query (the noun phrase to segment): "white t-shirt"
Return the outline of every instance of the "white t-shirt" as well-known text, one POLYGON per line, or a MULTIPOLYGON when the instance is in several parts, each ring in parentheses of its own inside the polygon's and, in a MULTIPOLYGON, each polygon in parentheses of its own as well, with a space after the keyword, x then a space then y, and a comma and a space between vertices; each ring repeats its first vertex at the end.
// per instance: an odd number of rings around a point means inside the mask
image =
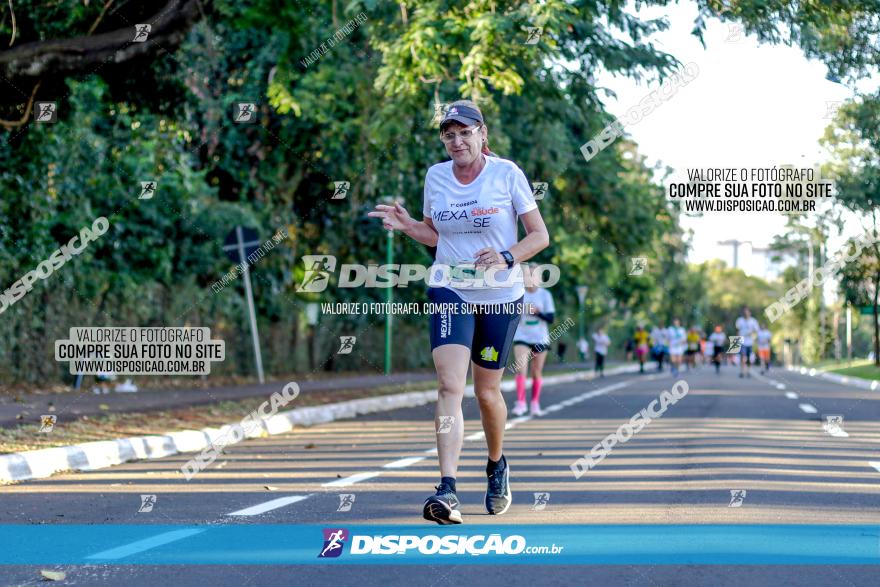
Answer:
POLYGON ((655 346, 665 346, 669 343, 666 335, 665 329, 657 327, 654 327, 651 332, 650 336, 655 346))
POLYGON ((713 345, 714 349, 725 349, 728 341, 725 333, 721 332, 714 332, 706 339, 713 345))
POLYGON ((589 349, 589 344, 586 339, 582 338, 578 340, 577 344, 579 351, 585 355, 588 353, 589 349))
POLYGON ((672 326, 668 328, 667 334, 669 342, 670 354, 683 354, 686 344, 686 332, 684 328, 672 326))
POLYGON ((607 334, 594 333, 592 337, 594 341, 595 348, 595 352, 602 355, 606 355, 610 344, 610 339, 607 334))
POLYGON ((544 314, 555 313, 555 307, 550 292, 542 287, 533 292, 526 290, 524 294, 522 315, 513 340, 534 344, 549 344, 549 334, 548 323, 535 315, 529 314, 528 310, 529 304, 534 305, 537 311, 544 314))
POLYGON ((769 349, 770 347, 772 337, 772 333, 769 329, 763 328, 758 331, 757 338, 757 345, 759 349, 769 349))
MULTIPOLYGON (((435 264, 454 266, 475 263, 475 252, 486 247, 492 247, 499 252, 510 249, 518 240, 517 228, 518 216, 537 208, 530 186, 522 170, 513 161, 485 155, 486 163, 481 172, 470 184, 463 185, 454 177, 452 160, 431 166, 425 177, 423 215, 430 218, 439 235, 435 264)), ((500 287, 475 286, 472 282, 463 287, 453 279, 448 285, 467 303, 491 304, 517 301, 524 293, 521 267, 517 264, 513 269, 496 271, 494 281, 511 284, 500 287)), ((444 275, 432 266, 429 283, 435 284, 438 277, 444 275)), ((445 279, 450 279, 448 270, 445 279)))
POLYGON ((746 318, 742 316, 736 319, 735 325, 737 329, 738 335, 743 337, 742 346, 752 346, 753 344, 752 335, 756 333, 760 329, 757 321, 754 317, 746 318))

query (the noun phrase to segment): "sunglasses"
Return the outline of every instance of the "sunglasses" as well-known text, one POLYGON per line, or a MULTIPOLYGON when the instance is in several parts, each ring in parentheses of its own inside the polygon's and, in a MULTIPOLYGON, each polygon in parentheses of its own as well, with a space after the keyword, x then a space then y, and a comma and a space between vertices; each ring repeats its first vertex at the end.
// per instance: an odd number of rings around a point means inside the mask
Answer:
POLYGON ((465 141, 477 135, 482 125, 479 124, 474 126, 466 128, 459 133, 451 132, 445 132, 440 134, 441 141, 445 144, 453 143, 458 136, 465 141))

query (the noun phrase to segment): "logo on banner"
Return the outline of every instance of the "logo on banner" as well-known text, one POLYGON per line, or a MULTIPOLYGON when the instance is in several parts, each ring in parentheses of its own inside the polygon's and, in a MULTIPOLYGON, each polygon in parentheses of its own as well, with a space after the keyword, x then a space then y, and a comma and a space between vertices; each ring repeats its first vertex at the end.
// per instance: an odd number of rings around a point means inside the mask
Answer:
POLYGON ((323 547, 317 558, 338 558, 342 553, 344 544, 350 535, 347 529, 325 529, 323 531, 324 538, 323 547))

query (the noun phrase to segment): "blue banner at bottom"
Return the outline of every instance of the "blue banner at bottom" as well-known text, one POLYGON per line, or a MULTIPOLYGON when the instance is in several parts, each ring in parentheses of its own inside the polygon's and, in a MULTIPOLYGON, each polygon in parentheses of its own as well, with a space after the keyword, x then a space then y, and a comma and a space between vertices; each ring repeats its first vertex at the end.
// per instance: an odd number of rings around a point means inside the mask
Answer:
POLYGON ((778 525, 462 525, 452 526, 396 525, 277 525, 249 524, 221 525, 70 525, 0 525, 0 565, 60 564, 247 565, 417 564, 522 564, 535 565, 650 564, 880 564, 880 526, 778 525))

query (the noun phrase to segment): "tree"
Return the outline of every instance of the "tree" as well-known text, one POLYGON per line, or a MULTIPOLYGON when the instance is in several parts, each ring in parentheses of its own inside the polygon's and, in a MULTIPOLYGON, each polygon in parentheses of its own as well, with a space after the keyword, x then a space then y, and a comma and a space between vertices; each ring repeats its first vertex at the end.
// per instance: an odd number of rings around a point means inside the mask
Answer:
MULTIPOLYGON (((834 179, 837 189, 836 202, 858 215, 865 235, 880 235, 877 212, 880 205, 880 129, 880 93, 854 100, 842 106, 832 124, 827 129, 822 141, 833 157, 822 172, 834 179)), ((849 301, 860 299, 864 305, 872 305, 875 365, 880 366, 880 310, 877 297, 880 280, 880 243, 875 239, 872 245, 864 250, 856 262, 844 266, 841 290, 849 301)))

